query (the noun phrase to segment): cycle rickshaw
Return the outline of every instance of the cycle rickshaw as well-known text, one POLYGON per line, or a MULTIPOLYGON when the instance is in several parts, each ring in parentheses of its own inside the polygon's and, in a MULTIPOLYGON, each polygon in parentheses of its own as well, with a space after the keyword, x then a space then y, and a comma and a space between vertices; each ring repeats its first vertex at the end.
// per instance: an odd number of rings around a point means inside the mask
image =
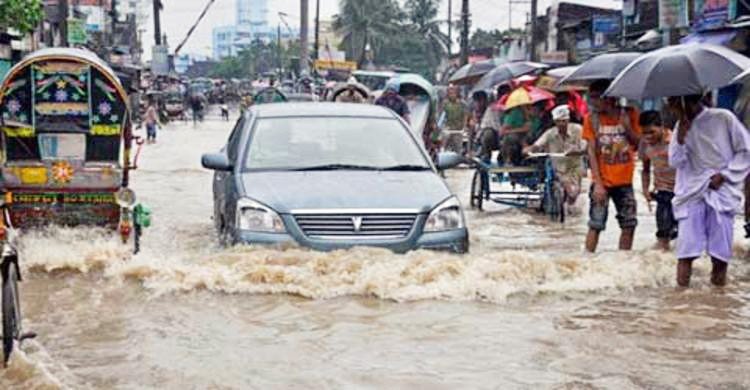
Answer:
POLYGON ((564 154, 540 153, 531 153, 526 160, 526 164, 519 166, 504 166, 497 163, 489 163, 478 158, 471 159, 475 170, 471 184, 470 203, 471 207, 483 211, 484 202, 489 201, 503 205, 521 209, 535 209, 562 223, 565 219, 565 200, 560 187, 556 182, 552 159, 558 157, 564 157, 564 154))
POLYGON ((135 193, 129 188, 130 172, 137 167, 131 161, 131 150, 134 143, 142 143, 133 135, 128 96, 116 75, 109 66, 91 52, 77 49, 50 48, 32 53, 11 69, 0 87, 0 203, 2 210, 0 221, 0 238, 2 242, 2 288, 3 348, 6 364, 16 342, 28 336, 23 334, 17 282, 21 280, 18 254, 9 235, 9 230, 27 230, 51 225, 74 226, 97 226, 112 229, 126 243, 131 236, 137 253, 141 229, 150 225, 149 211, 144 207, 136 204, 135 193))

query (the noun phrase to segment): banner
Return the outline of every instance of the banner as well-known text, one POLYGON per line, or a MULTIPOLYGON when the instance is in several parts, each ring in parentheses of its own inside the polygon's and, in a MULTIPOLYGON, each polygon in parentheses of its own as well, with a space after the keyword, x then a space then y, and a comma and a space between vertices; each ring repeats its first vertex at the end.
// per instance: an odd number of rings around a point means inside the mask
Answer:
POLYGON ((75 19, 68 19, 67 24, 68 43, 72 45, 85 45, 88 40, 88 36, 85 22, 83 20, 75 19))
POLYGON ((619 16, 611 16, 595 15, 592 20, 593 47, 604 47, 606 46, 621 33, 621 20, 619 16))
POLYGON ((346 70, 352 71, 357 69, 357 63, 350 61, 338 61, 320 60, 316 60, 314 64, 315 68, 318 69, 346 70))
POLYGON ((683 0, 659 0, 659 29, 669 29, 687 27, 688 25, 688 11, 687 2, 683 0))
POLYGON ((734 19, 736 12, 736 0, 695 0, 695 19, 694 30, 701 30, 719 29, 725 27, 726 22, 734 19))

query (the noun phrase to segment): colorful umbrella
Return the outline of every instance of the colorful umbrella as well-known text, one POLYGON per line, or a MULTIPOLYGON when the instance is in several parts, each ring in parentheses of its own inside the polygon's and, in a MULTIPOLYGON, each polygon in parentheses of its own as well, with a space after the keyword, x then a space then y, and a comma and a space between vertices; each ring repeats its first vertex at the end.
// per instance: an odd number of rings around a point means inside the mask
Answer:
POLYGON ((474 90, 489 90, 493 89, 498 85, 524 75, 533 73, 548 68, 549 66, 539 63, 524 61, 520 61, 518 62, 511 62, 497 66, 496 68, 486 74, 478 81, 474 87, 474 90))
POLYGON ((531 105, 542 101, 554 99, 555 95, 540 88, 529 86, 523 86, 500 98, 494 106, 493 109, 498 110, 506 110, 525 105, 531 105))

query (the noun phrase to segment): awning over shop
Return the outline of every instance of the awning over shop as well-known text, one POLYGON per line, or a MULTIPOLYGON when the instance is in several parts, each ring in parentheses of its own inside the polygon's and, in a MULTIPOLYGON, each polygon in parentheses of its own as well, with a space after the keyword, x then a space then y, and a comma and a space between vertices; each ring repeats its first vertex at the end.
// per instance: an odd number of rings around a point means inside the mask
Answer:
POLYGON ((737 33, 734 29, 730 31, 706 32, 695 32, 688 35, 681 39, 679 43, 706 43, 718 45, 727 45, 733 40, 737 33))

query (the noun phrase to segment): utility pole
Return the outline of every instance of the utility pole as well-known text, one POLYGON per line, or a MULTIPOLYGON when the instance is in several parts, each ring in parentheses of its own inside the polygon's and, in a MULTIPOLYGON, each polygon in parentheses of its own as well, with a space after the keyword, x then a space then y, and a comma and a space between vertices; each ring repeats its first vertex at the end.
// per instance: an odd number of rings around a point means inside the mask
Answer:
POLYGON ((527 5, 531 3, 529 0, 508 0, 508 29, 512 29, 512 19, 513 11, 512 6, 515 5, 527 5))
POLYGON ((537 27, 537 4, 538 0, 531 0, 531 19, 530 23, 531 33, 531 38, 530 61, 538 61, 536 50, 537 42, 536 25, 537 27))
POLYGON ((111 8, 110 13, 111 21, 110 40, 110 45, 115 45, 116 41, 116 28, 118 16, 117 7, 117 0, 111 0, 111 8))
POLYGON ((309 56, 308 39, 308 7, 309 5, 308 0, 300 0, 300 15, 301 19, 300 24, 300 71, 305 73, 308 69, 309 56))
POLYGON ((59 24, 60 42, 61 47, 69 47, 68 38, 68 26, 67 22, 69 14, 68 5, 68 0, 59 0, 58 9, 60 20, 59 24))
POLYGON ((448 19, 447 17, 448 23, 448 55, 449 59, 452 54, 452 46, 453 42, 452 39, 452 0, 448 0, 448 19))
POLYGON ((282 73, 283 75, 283 69, 282 48, 281 30, 281 26, 280 22, 277 26, 277 49, 278 71, 282 73))
POLYGON ((319 53, 320 25, 320 0, 316 0, 316 8, 315 25, 314 48, 314 59, 317 60, 320 58, 319 53))
POLYGON ((468 64, 469 52, 469 35, 470 23, 469 4, 469 0, 462 0, 462 13, 461 17, 462 19, 461 42, 461 66, 468 64))
POLYGON ((156 45, 161 45, 162 43, 161 27, 160 20, 160 12, 162 8, 161 0, 153 0, 154 24, 154 36, 156 45))

